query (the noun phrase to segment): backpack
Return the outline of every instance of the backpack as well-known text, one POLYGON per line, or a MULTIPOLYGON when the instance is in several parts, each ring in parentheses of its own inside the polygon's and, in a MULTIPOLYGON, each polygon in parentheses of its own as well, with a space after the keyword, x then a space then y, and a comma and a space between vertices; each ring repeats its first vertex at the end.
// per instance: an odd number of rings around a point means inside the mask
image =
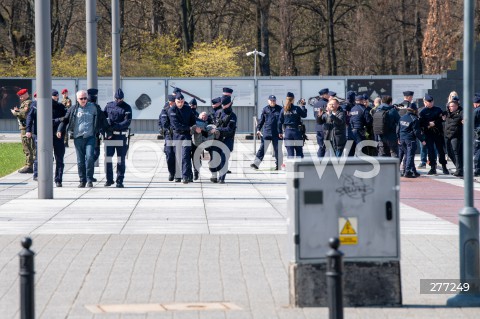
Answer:
POLYGON ((382 135, 387 133, 388 127, 387 119, 389 110, 379 110, 377 109, 375 113, 373 115, 373 130, 374 134, 378 135, 382 135))

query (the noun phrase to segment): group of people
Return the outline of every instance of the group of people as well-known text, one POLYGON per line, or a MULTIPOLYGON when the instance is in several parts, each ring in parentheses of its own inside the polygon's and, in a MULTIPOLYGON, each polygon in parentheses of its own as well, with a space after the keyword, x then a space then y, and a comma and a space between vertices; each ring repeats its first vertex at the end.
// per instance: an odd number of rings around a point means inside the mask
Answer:
POLYGON ((187 103, 181 89, 177 88, 170 94, 160 114, 158 124, 161 132, 165 139, 164 151, 166 156, 167 167, 169 175, 168 180, 187 184, 199 179, 199 172, 202 163, 201 158, 205 150, 209 155, 209 169, 211 173, 210 181, 214 183, 225 183, 225 177, 228 172, 228 162, 234 147, 234 141, 237 125, 237 118, 232 108, 233 102, 232 95, 233 89, 224 87, 222 96, 212 99, 212 110, 208 115, 204 112, 199 114, 196 110, 197 102, 195 98, 187 103))
MULTIPOLYGON (((445 112, 434 104, 434 98, 428 94, 423 97, 424 107, 419 109, 413 99, 414 91, 403 91, 404 99, 401 103, 394 104, 391 96, 378 97, 370 104, 369 96, 348 91, 345 100, 336 97, 336 93, 325 88, 320 91, 316 102, 313 106, 316 123, 315 128, 318 147, 317 156, 321 158, 327 155, 339 157, 344 155, 353 156, 361 152, 370 156, 395 157, 400 159, 402 176, 408 178, 418 177, 417 168, 426 168, 427 162, 430 168, 426 174, 437 175, 437 162, 441 165, 443 174, 451 174, 447 167, 447 155, 455 166, 452 176, 463 177, 463 111, 457 94, 453 91, 448 99, 445 112), (419 142, 421 149, 421 164, 416 168, 414 158, 419 142), (346 149, 349 139, 351 147, 346 149), (369 140, 376 143, 363 143, 369 140)), ((251 167, 257 170, 264 157, 266 148, 273 142, 276 171, 282 163, 281 143, 284 139, 288 157, 303 157, 302 118, 306 118, 305 100, 299 100, 299 106, 293 105, 293 94, 288 92, 286 102, 283 107, 276 104, 276 96, 270 95, 268 101, 268 105, 263 108, 256 130, 262 142, 251 167)), ((475 135, 475 176, 480 176, 480 93, 473 98, 475 135)))
MULTIPOLYGON (((447 167, 446 154, 455 165, 454 176, 463 177, 463 109, 455 91, 449 96, 445 111, 435 105, 433 97, 426 93, 423 99, 424 107, 419 109, 413 101, 414 91, 403 91, 404 99, 400 104, 392 104, 392 97, 387 95, 375 99, 371 106, 368 96, 349 91, 345 100, 336 97, 336 93, 326 88, 320 91, 314 107, 316 138, 318 146, 317 156, 354 156, 359 152, 372 156, 389 156, 399 158, 402 164, 402 176, 409 178, 419 177, 418 168, 426 168, 427 162, 430 167, 428 175, 437 175, 437 162, 441 165, 443 174, 451 174, 447 167), (413 160, 419 143, 421 148, 421 163, 417 168, 413 160), (377 143, 362 143, 369 140, 377 143)), ((99 135, 104 137, 106 161, 106 187, 113 185, 122 189, 125 173, 125 159, 128 148, 128 132, 132 117, 132 109, 124 100, 124 94, 121 88, 117 90, 112 101, 102 110, 97 103, 98 89, 81 90, 76 93, 76 105, 68 97, 68 90, 63 89, 63 101, 59 103, 59 92, 52 89, 52 139, 55 163, 55 182, 57 187, 62 187, 65 149, 68 145, 68 131, 72 136, 76 152, 80 182, 79 187, 93 187, 94 164, 99 156, 99 135), (117 173, 114 179, 112 157, 117 154, 117 173)), ((208 151, 209 159, 210 182, 225 183, 229 158, 234 146, 237 118, 233 110, 232 89, 224 87, 222 96, 212 99, 212 108, 209 114, 196 112, 197 102, 195 98, 187 103, 181 89, 177 88, 170 94, 160 114, 158 123, 165 140, 164 149, 170 181, 188 183, 198 180, 203 156, 208 151)), ((263 108, 256 128, 261 144, 251 167, 258 170, 269 144, 273 144, 276 171, 283 163, 282 142, 289 158, 304 158, 303 147, 305 139, 305 127, 301 120, 308 115, 304 98, 295 106, 293 93, 287 92, 285 105, 279 106, 274 95, 269 96, 268 105, 263 108)), ((37 136, 37 102, 30 100, 27 89, 17 91, 21 104, 10 111, 18 120, 26 161, 18 173, 32 173, 35 181, 38 177, 36 154, 37 136)), ((480 176, 480 94, 476 94, 473 101, 475 134, 475 176, 480 176)))
MULTIPOLYGON (((93 187, 94 177, 94 165, 100 154, 100 147, 99 138, 103 135, 106 148, 106 181, 104 186, 110 186, 114 184, 120 188, 124 187, 123 182, 125 171, 125 158, 127 150, 128 129, 132 118, 132 109, 124 100, 124 93, 120 88, 115 92, 114 101, 109 102, 103 111, 97 103, 98 90, 93 88, 88 90, 81 90, 76 93, 76 102, 74 106, 68 96, 68 89, 62 90, 63 100, 59 103, 59 91, 52 89, 52 140, 55 164, 54 180, 56 187, 62 187, 63 178, 65 149, 68 145, 69 134, 73 138, 77 159, 78 173, 80 181, 78 188, 93 187), (113 164, 110 158, 117 152, 117 169, 116 180, 113 176, 113 164)), ((30 101, 27 89, 21 89, 17 93, 21 102, 20 107, 12 108, 12 114, 17 117, 21 134, 23 148, 26 158, 26 163, 19 171, 19 173, 33 173, 33 179, 38 181, 38 174, 36 150, 37 146, 37 101, 30 101)))

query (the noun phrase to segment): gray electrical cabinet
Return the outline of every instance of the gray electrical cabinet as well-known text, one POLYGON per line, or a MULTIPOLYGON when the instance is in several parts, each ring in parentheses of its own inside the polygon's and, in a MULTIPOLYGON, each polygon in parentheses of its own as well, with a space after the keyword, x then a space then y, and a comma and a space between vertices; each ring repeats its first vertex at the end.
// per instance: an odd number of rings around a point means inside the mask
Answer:
POLYGON ((340 249, 344 254, 344 261, 400 261, 399 200, 399 166, 398 159, 392 158, 367 157, 368 161, 360 158, 346 158, 344 163, 330 160, 324 165, 321 160, 289 162, 287 166, 287 203, 290 214, 289 233, 292 238, 293 249, 289 250, 294 254, 292 262, 300 263, 308 263, 325 262, 329 238, 338 237, 342 243, 340 249))

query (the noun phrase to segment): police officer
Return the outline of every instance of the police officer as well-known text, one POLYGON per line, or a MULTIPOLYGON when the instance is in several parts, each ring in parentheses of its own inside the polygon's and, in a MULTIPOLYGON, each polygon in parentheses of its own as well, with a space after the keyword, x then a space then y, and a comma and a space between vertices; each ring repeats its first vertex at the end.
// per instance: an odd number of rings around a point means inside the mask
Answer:
POLYGON ((420 125, 425 135, 426 146, 428 150, 428 156, 431 168, 427 174, 430 175, 436 175, 436 170, 437 160, 436 162, 435 147, 436 147, 438 153, 439 161, 442 166, 443 174, 450 174, 446 166, 445 149, 445 143, 443 127, 442 109, 434 105, 434 99, 430 94, 425 94, 424 101, 425 107, 419 112, 420 125))
MULTIPOLYGON (((318 112, 322 111, 322 112, 326 111, 326 107, 329 99, 329 88, 324 88, 319 91, 319 95, 320 99, 314 104, 314 113, 316 120, 322 115, 318 112)), ((324 133, 324 124, 319 124, 318 120, 317 120, 315 126, 317 145, 318 145, 317 156, 321 157, 325 156, 324 133)))
POLYGON ((382 96, 382 104, 377 108, 377 112, 383 111, 387 112, 385 120, 384 130, 383 134, 377 135, 376 138, 378 142, 378 156, 387 157, 399 157, 398 152, 398 140, 396 132, 400 117, 397 110, 392 104, 392 97, 388 95, 382 96))
MULTIPOLYGON (((175 149, 176 165, 176 170, 179 171, 180 167, 180 159, 181 161, 181 168, 182 182, 186 184, 193 181, 191 159, 191 128, 196 122, 195 116, 189 105, 185 102, 183 94, 178 92, 175 97, 175 106, 169 109, 168 114, 169 119, 173 132, 173 144, 175 149)), ((179 182, 178 177, 175 181, 179 182)))
POLYGON ((401 153, 400 157, 404 158, 403 170, 402 175, 407 178, 414 178, 420 176, 416 170, 414 162, 415 153, 417 148, 417 138, 421 141, 422 145, 425 145, 425 137, 421 131, 418 118, 416 114, 417 110, 417 107, 415 103, 410 103, 406 109, 407 113, 400 118, 397 131, 397 135, 399 146, 399 153, 401 153))
POLYGON ((123 184, 125 172, 125 160, 127 148, 128 129, 131 123, 132 117, 132 111, 131 106, 124 101, 124 93, 120 87, 115 93, 115 101, 112 101, 107 104, 104 110, 104 114, 107 119, 112 134, 106 136, 105 145, 106 143, 106 181, 104 185, 106 187, 113 185, 113 164, 111 159, 116 151, 117 156, 116 185, 117 188, 124 188, 123 184), (113 144, 110 147, 109 144, 113 144))
MULTIPOLYGON (((168 181, 174 181, 175 175, 175 149, 173 145, 173 132, 171 127, 169 118, 168 113, 170 109, 175 106, 175 95, 171 94, 168 96, 168 100, 160 114, 159 119, 159 125, 162 131, 165 141, 164 148, 164 152, 166 157, 167 167, 169 174, 168 181)), ((180 182, 180 177, 178 177, 178 178, 180 182)))
POLYGON ((211 100, 212 105, 212 109, 210 111, 208 115, 208 123, 210 124, 214 124, 216 116, 216 113, 222 109, 221 103, 222 99, 221 97, 218 97, 211 100))
MULTIPOLYGON (((193 177, 194 180, 198 180, 199 176, 199 171, 200 167, 196 167, 194 159, 194 156, 197 149, 196 145, 192 143, 191 148, 191 157, 193 169, 194 176, 193 177)), ((194 98, 190 100, 189 104, 195 116, 196 121, 199 117, 199 113, 197 111, 197 104, 198 104, 197 100, 194 98)), ((197 162, 201 165, 201 160, 197 162)))
POLYGON ((307 117, 307 111, 305 107, 305 102, 302 98, 302 105, 298 106, 294 105, 294 94, 288 91, 285 105, 280 115, 278 126, 279 138, 283 138, 285 141, 285 146, 287 150, 287 157, 292 158, 297 157, 302 158, 304 157, 303 150, 303 138, 301 130, 300 132, 301 118, 307 117))
POLYGON ((212 182, 216 182, 216 176, 218 171, 218 182, 222 184, 225 183, 225 177, 228 171, 228 163, 231 153, 234 148, 234 139, 237 126, 237 117, 232 108, 233 102, 229 94, 223 96, 221 101, 222 109, 217 111, 215 125, 217 127, 210 132, 215 134, 215 139, 223 143, 226 149, 224 147, 216 148, 220 156, 220 165, 215 170, 214 174, 211 179, 212 182))
POLYGON ((478 177, 479 175, 480 177, 480 93, 476 93, 473 100, 474 112, 473 111, 474 117, 474 136, 475 140, 474 151, 474 176, 478 177))
MULTIPOLYGON (((59 138, 55 135, 59 126, 63 121, 67 111, 63 104, 58 102, 58 91, 54 89, 52 91, 52 116, 53 134, 52 138, 55 163, 55 170, 54 181, 57 187, 62 187, 64 164, 65 147, 62 134, 59 138)), ((33 135, 33 138, 36 145, 37 141, 37 110, 36 106, 27 114, 27 124, 26 133, 27 137, 31 139, 33 135)), ((35 179, 38 175, 37 167, 37 158, 35 158, 34 166, 34 172, 33 172, 35 179)))
POLYGON ((283 153, 281 147, 281 139, 279 139, 278 130, 278 122, 282 109, 283 108, 276 103, 276 98, 274 95, 270 95, 268 99, 268 105, 263 108, 260 119, 257 126, 257 133, 261 138, 261 144, 254 161, 250 166, 257 170, 264 157, 265 150, 268 149, 270 142, 273 143, 273 147, 275 156, 275 170, 279 170, 279 164, 283 164, 283 153), (263 133, 261 132, 263 127, 263 133))
POLYGON ((21 89, 16 93, 19 98, 21 103, 19 107, 15 106, 11 111, 12 115, 16 117, 19 124, 19 128, 20 132, 22 145, 25 156, 25 163, 23 167, 17 171, 19 173, 33 173, 33 167, 35 152, 34 144, 32 139, 26 137, 26 123, 27 115, 30 109, 30 106, 32 102, 29 98, 29 95, 27 89, 21 89))
POLYGON ((353 139, 355 143, 355 148, 357 144, 359 144, 366 139, 366 127, 373 124, 372 123, 373 120, 370 112, 366 111, 364 103, 364 96, 358 93, 355 97, 355 104, 352 108, 350 112, 350 127, 351 125, 353 139))

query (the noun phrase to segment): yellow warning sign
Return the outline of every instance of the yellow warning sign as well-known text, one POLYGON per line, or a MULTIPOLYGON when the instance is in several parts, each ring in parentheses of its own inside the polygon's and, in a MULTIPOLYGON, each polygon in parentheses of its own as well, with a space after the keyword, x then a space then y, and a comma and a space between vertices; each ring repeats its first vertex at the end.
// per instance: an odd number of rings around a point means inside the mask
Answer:
POLYGON ((343 228, 340 233, 342 235, 356 235, 356 231, 353 228, 350 221, 347 219, 345 224, 343 228))
POLYGON ((338 226, 339 228, 339 238, 342 245, 357 245, 358 243, 358 221, 356 217, 344 218, 340 217, 338 226))

